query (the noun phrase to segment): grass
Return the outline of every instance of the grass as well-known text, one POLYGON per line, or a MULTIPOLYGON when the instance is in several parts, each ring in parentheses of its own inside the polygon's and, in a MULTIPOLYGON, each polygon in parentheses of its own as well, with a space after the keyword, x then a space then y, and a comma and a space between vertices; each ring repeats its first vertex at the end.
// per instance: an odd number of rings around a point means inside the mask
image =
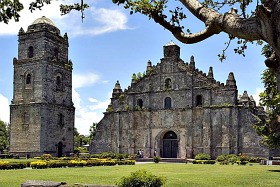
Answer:
POLYGON ((223 165, 205 165, 161 163, 159 164, 152 163, 150 164, 142 164, 130 166, 108 166, 92 167, 70 168, 59 168, 38 170, 34 169, 12 170, 0 170, 0 187, 19 187, 21 183, 25 182, 27 180, 46 180, 58 182, 66 182, 69 184, 73 184, 77 183, 86 184, 113 185, 123 176, 127 176, 132 172, 140 169, 144 169, 158 176, 164 176, 168 179, 165 187, 189 187, 193 186, 198 187, 220 187, 224 186, 231 187, 268 187, 279 186, 280 166, 265 166, 255 165, 251 166, 223 165))

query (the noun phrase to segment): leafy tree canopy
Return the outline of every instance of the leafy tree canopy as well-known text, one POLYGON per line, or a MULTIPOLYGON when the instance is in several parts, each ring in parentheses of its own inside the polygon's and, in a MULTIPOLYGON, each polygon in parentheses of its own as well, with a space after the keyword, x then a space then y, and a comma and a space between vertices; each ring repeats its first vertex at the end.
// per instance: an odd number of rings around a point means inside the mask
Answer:
POLYGON ((9 143, 8 138, 9 138, 8 135, 8 125, 6 123, 1 120, 0 121, 0 154, 2 150, 7 149, 8 145, 8 141, 9 143))

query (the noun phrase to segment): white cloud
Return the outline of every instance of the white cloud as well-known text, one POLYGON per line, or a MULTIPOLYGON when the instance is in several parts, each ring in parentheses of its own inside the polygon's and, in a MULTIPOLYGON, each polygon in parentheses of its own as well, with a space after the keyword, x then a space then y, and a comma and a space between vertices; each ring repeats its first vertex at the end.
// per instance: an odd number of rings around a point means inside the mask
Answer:
POLYGON ((254 99, 255 100, 257 105, 259 105, 259 101, 260 99, 259 94, 264 91, 263 88, 256 88, 255 93, 252 95, 254 99))
POLYGON ((99 75, 92 73, 87 73, 83 74, 73 74, 73 86, 74 88, 78 88, 90 86, 98 82, 100 79, 99 75))
POLYGON ((8 98, 7 98, 1 94, 0 95, 0 119, 5 122, 8 123, 9 123, 10 115, 9 103, 8 98))
POLYGON ((90 102, 92 102, 95 104, 91 105, 81 106, 81 101, 82 101, 79 93, 74 89, 73 90, 73 98, 74 106, 76 107, 75 116, 75 126, 78 130, 78 132, 82 134, 87 135, 89 134, 89 129, 93 122, 99 122, 103 117, 103 113, 106 109, 109 103, 110 103, 110 99, 105 100, 107 101, 102 102, 97 100, 98 99, 89 98, 90 102))
POLYGON ((31 1, 32 0, 27 0, 23 1, 20 1, 24 4, 24 8, 20 13, 20 17, 21 15, 19 22, 14 22, 16 21, 11 20, 8 24, 0 23, 0 35, 16 35, 22 26, 25 31, 29 25, 36 19, 40 17, 45 16, 49 18, 53 21, 55 22, 60 19, 65 19, 65 17, 61 17, 60 14, 59 5, 60 5, 62 1, 60 0, 56 1, 52 1, 51 5, 44 6, 41 11, 39 10, 35 10, 32 14, 29 9, 29 5, 31 1))
POLYGON ((95 103, 99 102, 98 101, 97 99, 93 98, 88 98, 89 101, 95 103))
POLYGON ((75 114, 75 126, 78 130, 78 132, 82 134, 87 135, 89 134, 89 129, 93 122, 99 122, 103 117, 103 113, 106 109, 108 105, 110 102, 110 94, 108 94, 108 98, 104 101, 100 101, 97 99, 92 97, 88 98, 87 99, 86 101, 82 99, 82 96, 78 92, 78 88, 87 87, 89 87, 99 82, 104 83, 97 74, 91 73, 85 73, 83 74, 74 74, 73 76, 73 80, 72 99, 74 103, 75 109, 76 107, 75 114))
POLYGON ((101 110, 105 111, 105 110, 108 106, 110 102, 110 99, 105 100, 107 101, 101 102, 98 101, 96 104, 89 106, 89 109, 94 111, 95 110, 101 110))
POLYGON ((32 14, 28 8, 31 0, 23 2, 24 6, 24 10, 20 12, 21 17, 19 22, 14 22, 12 19, 8 24, 0 23, 0 35, 16 35, 21 27, 26 31, 27 27, 36 19, 40 17, 45 16, 53 21, 56 26, 63 32, 67 32, 69 37, 84 35, 89 35, 93 36, 116 31, 121 30, 130 29, 127 25, 128 19, 126 15, 120 10, 116 9, 96 8, 93 6, 85 11, 86 17, 82 22, 81 16, 81 12, 73 11, 66 15, 62 16, 59 9, 59 5, 66 2, 62 0, 52 1, 51 5, 46 5, 40 10, 35 10, 32 14))

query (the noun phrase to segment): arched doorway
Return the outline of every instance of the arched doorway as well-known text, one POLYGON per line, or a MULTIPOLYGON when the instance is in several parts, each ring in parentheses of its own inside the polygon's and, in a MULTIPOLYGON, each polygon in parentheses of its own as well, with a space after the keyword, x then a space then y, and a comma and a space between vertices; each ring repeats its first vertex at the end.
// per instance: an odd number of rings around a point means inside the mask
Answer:
POLYGON ((176 133, 172 131, 169 131, 165 133, 163 137, 163 158, 177 158, 178 148, 178 141, 176 133))
POLYGON ((62 157, 62 150, 63 146, 62 142, 59 142, 57 146, 57 157, 62 157))

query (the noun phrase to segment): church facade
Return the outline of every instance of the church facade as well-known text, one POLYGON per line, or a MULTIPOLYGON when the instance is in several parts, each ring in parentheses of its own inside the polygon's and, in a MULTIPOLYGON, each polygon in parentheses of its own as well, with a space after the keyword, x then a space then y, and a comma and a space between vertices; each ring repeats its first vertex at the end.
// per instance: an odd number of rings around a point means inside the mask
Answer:
POLYGON ((149 61, 147 65, 146 74, 142 77, 133 76, 130 86, 123 91, 118 80, 115 85, 112 95, 111 102, 106 111, 102 120, 98 123, 96 134, 91 144, 90 149, 90 153, 99 153, 107 151, 134 154, 139 150, 143 150, 145 157, 152 157, 155 150, 159 156, 166 158, 192 158, 199 153, 209 153, 213 159, 222 154, 232 154, 245 153, 254 156, 269 156, 269 150, 261 144, 261 139, 256 133, 253 126, 260 116, 263 115, 263 108, 257 107, 253 98, 245 91, 241 97, 238 97, 238 92, 234 74, 230 72, 225 84, 215 80, 212 67, 209 68, 208 74, 204 73, 196 68, 194 57, 192 56, 189 63, 185 63, 180 57, 180 47, 171 42, 163 47, 164 56, 158 64, 154 65, 149 61))
POLYGON ((45 17, 34 20, 28 28, 26 32, 21 28, 18 34, 18 57, 13 60, 14 70, 13 99, 10 106, 10 125, 11 129, 10 144, 10 152, 22 156, 28 155, 33 156, 39 156, 45 153, 48 153, 59 157, 73 152, 74 139, 73 135, 74 129, 74 116, 75 110, 72 100, 72 62, 68 60, 68 39, 67 34, 60 36, 60 30, 56 27, 52 21, 45 17))

